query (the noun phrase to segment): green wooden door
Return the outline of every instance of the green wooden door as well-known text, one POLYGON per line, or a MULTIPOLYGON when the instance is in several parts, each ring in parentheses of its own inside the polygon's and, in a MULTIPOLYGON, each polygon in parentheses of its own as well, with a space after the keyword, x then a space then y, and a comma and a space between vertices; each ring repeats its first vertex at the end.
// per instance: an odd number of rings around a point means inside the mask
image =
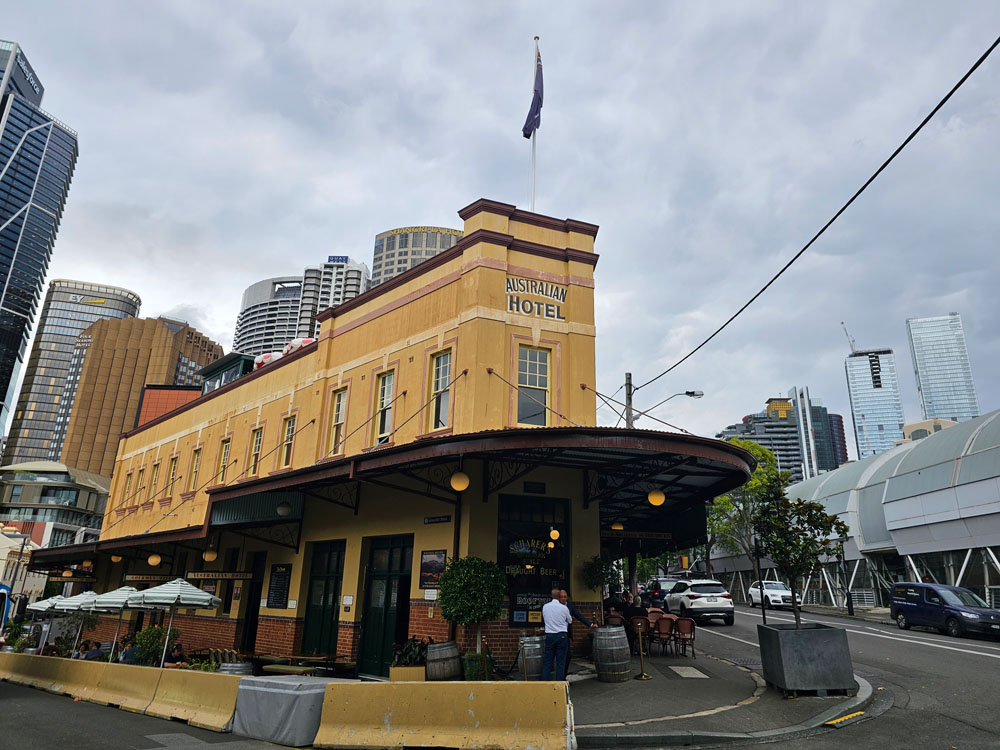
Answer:
POLYGON ((362 614, 361 673, 387 677, 393 656, 393 645, 405 641, 408 636, 410 583, 413 549, 412 535, 376 538, 372 540, 368 567, 365 604, 365 608, 362 614))
POLYGON ((345 549, 346 543, 342 540, 314 544, 312 553, 307 605, 303 641, 303 652, 310 655, 336 656, 337 652, 338 627, 345 549))

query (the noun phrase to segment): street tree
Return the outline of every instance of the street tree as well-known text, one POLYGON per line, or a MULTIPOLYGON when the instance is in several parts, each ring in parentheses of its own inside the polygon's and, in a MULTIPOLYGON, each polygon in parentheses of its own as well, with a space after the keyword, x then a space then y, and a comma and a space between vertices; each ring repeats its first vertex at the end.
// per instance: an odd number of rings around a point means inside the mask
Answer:
POLYGON ((781 575, 788 580, 791 592, 796 628, 802 627, 797 592, 798 580, 812 574, 824 559, 842 554, 843 542, 848 533, 848 526, 836 516, 828 514, 821 503, 799 499, 791 500, 785 496, 784 484, 773 478, 765 482, 764 498, 757 524, 757 534, 762 550, 771 560, 781 575))
POLYGON ((728 442, 750 452, 757 461, 757 465, 748 482, 728 494, 717 497, 707 511, 706 569, 711 570, 711 548, 718 546, 733 554, 744 554, 751 560, 755 581, 761 578, 756 551, 756 539, 757 523, 768 496, 769 489, 780 485, 782 492, 789 480, 789 473, 780 471, 774 454, 753 441, 730 437, 728 442))

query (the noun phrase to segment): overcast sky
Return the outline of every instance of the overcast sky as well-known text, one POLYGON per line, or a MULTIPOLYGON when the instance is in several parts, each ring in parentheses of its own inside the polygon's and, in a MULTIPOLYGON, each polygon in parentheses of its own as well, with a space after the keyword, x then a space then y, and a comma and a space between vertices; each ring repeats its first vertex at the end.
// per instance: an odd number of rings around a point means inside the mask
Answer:
MULTIPOLYGON (((411 223, 462 227, 456 210, 482 196, 527 207, 529 147, 519 132, 531 99, 533 35, 540 35, 546 95, 538 144, 537 211, 597 223, 598 387, 609 395, 621 384, 626 366, 641 384, 681 357, 753 294, 852 194, 1000 33, 1000 4, 993 2, 534 3, 197 2, 5 3, 0 37, 20 42, 45 88, 44 107, 80 133, 80 153, 49 275, 124 286, 143 297, 142 315, 183 317, 229 348, 243 288, 264 277, 296 273, 332 254, 347 254, 370 264, 374 234, 411 223)), ((705 350, 635 397, 639 409, 686 388, 704 390, 703 400, 675 398, 656 414, 696 433, 709 435, 801 384, 850 423, 843 360, 850 349, 839 322, 845 320, 859 347, 889 346, 896 350, 906 421, 921 418, 905 331, 905 318, 961 312, 983 413, 1000 407, 1000 253, 1000 51, 975 75, 884 175, 775 286, 705 350)))

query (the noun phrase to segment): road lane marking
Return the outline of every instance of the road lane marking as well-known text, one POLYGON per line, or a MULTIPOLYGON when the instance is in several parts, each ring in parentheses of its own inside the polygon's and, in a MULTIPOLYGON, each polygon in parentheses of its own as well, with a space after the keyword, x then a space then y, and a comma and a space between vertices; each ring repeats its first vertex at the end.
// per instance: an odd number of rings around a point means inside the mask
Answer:
MULTIPOLYGON (((915 633, 907 633, 907 637, 933 643, 954 643, 954 639, 948 639, 935 637, 931 634, 915 633)), ((1000 647, 988 645, 982 643, 976 642, 972 645, 976 648, 982 648, 991 650, 1000 651, 1000 647)), ((897 632, 892 630, 892 626, 885 626, 889 630, 883 630, 869 626, 864 626, 868 629, 878 632, 897 632)))
MULTIPOLYGON (((991 658, 1000 659, 1000 654, 996 654, 951 646, 921 638, 907 637, 900 637, 896 635, 889 635, 884 633, 868 632, 845 626, 841 623, 827 623, 813 620, 821 624, 830 624, 843 628, 848 632, 861 635, 892 640, 904 643, 920 645, 948 650, 991 658)), ((774 619, 789 620, 794 620, 794 618, 776 617, 774 619)), ((713 632, 703 628, 700 632, 713 632)), ((761 617, 756 613, 747 613, 743 614, 751 614, 761 617)))
POLYGON ((724 634, 713 630, 708 630, 703 628, 699 630, 702 634, 706 633, 729 639, 737 641, 754 647, 759 649, 759 644, 755 643, 733 636, 724 634))
POLYGON ((671 666, 669 669, 681 677, 686 678, 709 679, 708 675, 705 674, 696 668, 688 666, 671 666))

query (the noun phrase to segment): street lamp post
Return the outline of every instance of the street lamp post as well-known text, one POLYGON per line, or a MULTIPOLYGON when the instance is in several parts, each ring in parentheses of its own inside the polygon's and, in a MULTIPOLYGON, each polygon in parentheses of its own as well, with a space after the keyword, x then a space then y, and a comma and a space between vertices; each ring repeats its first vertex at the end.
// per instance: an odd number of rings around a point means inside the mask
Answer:
POLYGON ((625 394, 626 405, 625 416, 626 427, 632 428, 636 420, 667 402, 673 398, 683 395, 691 398, 700 398, 704 396, 704 392, 700 390, 689 390, 682 392, 676 393, 670 396, 646 410, 633 412, 632 405, 632 401, 633 393, 635 389, 632 384, 631 373, 626 373, 625 394))

